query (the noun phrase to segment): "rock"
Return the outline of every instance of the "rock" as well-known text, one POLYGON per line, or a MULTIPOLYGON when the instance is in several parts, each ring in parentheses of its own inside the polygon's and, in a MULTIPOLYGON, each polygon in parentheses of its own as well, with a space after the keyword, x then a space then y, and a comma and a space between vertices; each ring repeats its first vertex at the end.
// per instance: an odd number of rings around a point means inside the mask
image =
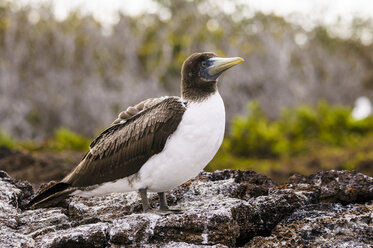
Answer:
MULTIPOLYGON (((176 188, 169 193, 167 199, 171 207, 184 209, 183 213, 163 216, 155 214, 141 212, 140 199, 136 192, 87 198, 71 197, 60 207, 31 210, 22 210, 23 206, 33 194, 33 190, 29 183, 12 179, 4 172, 0 172, 0 247, 136 247, 140 246, 151 247, 244 247, 290 247, 294 246, 321 247, 372 247, 373 225, 372 215, 373 205, 373 179, 360 173, 348 171, 323 171, 309 176, 293 175, 285 185, 277 185, 269 178, 252 171, 225 170, 212 173, 203 172, 196 178, 176 188)), ((158 207, 158 194, 150 194, 150 202, 154 207, 158 207)))
POLYGON ((310 185, 314 185, 320 188, 320 200, 324 202, 340 202, 345 204, 358 202, 363 203, 373 199, 373 178, 369 177, 357 172, 351 171, 338 171, 332 170, 330 171, 324 171, 313 174, 309 176, 295 175, 289 178, 288 183, 291 184, 299 184, 301 183, 310 185))
POLYGON ((44 235, 40 235, 35 238, 35 240, 38 246, 43 247, 63 248, 68 247, 90 248, 97 247, 97 248, 109 246, 109 241, 107 235, 109 224, 99 222, 94 224, 81 225, 76 227, 68 228, 70 229, 57 230, 53 232, 49 232, 44 235))
POLYGON ((371 204, 364 205, 360 204, 350 204, 345 206, 339 203, 326 203, 324 204, 313 204, 301 207, 288 217, 281 221, 274 229, 269 237, 255 237, 244 247, 372 247, 373 243, 372 234, 373 236, 372 215, 373 208, 371 204))

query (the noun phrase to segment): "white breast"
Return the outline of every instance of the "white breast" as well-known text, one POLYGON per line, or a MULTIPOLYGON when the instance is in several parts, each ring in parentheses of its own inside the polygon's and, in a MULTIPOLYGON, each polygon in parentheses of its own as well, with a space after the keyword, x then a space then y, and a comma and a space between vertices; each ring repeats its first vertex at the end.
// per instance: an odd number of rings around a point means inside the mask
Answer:
POLYGON ((115 192, 126 192, 146 188, 150 191, 157 192, 162 192, 167 191, 179 185, 196 176, 211 160, 218 150, 223 140, 225 127, 225 110, 223 100, 218 92, 201 103, 189 102, 187 108, 177 129, 169 138, 162 152, 153 156, 144 164, 139 172, 135 175, 112 182, 106 183, 92 191, 88 192, 79 191, 74 194, 84 196, 100 195, 115 192))

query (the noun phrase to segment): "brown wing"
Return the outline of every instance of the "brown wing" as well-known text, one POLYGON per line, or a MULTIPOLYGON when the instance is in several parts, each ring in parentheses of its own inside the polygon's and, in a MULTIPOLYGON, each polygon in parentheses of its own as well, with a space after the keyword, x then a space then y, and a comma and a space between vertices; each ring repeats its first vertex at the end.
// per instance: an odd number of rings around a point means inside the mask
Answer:
POLYGON ((150 98, 143 101, 134 106, 131 106, 126 109, 126 110, 121 112, 118 116, 118 118, 111 124, 114 125, 119 124, 124 122, 131 118, 142 111, 147 109, 163 101, 167 97, 162 97, 160 98, 150 98))
POLYGON ((152 156, 162 151, 168 138, 177 128, 186 109, 184 103, 177 97, 169 97, 163 99, 138 113, 127 118, 124 123, 120 123, 112 126, 106 130, 97 138, 91 143, 91 149, 77 167, 65 178, 61 181, 76 187, 88 186, 102 183, 126 177, 137 173, 145 162, 152 156))

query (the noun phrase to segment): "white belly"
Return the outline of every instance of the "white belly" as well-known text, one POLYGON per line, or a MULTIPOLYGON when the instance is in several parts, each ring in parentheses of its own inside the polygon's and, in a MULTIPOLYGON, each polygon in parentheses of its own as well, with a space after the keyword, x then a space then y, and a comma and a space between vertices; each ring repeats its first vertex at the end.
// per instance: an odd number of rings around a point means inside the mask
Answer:
POLYGON ((181 121, 176 131, 169 138, 162 152, 151 157, 142 167, 138 173, 129 177, 106 183, 89 192, 85 191, 77 191, 74 195, 86 196, 99 195, 115 192, 125 192, 137 190, 141 188, 146 188, 150 191, 157 192, 162 192, 167 191, 183 183, 196 176, 211 160, 218 150, 223 140, 225 127, 225 110, 223 100, 218 92, 201 103, 189 103, 181 121))

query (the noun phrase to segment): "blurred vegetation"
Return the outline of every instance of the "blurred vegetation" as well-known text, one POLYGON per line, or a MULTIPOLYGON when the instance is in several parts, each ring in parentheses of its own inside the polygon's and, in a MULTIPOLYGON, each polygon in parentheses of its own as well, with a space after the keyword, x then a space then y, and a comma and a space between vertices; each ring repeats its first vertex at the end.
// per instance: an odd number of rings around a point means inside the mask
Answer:
POLYGON ((11 148, 15 148, 16 144, 16 140, 10 135, 5 132, 5 131, 0 129, 0 146, 5 146, 11 148))
POLYGON ((92 139, 79 134, 72 131, 66 128, 62 127, 55 131, 53 136, 49 138, 42 141, 30 140, 19 140, 6 133, 5 131, 0 129, 0 146, 5 146, 9 148, 14 149, 20 150, 28 152, 66 152, 72 151, 81 152, 86 152, 89 150, 89 146, 92 141, 92 139))
MULTIPOLYGON (((373 33, 373 22, 369 19, 354 18, 349 25, 344 24, 344 37, 338 36, 332 31, 340 28, 339 24, 325 26, 315 24, 308 29, 289 21, 290 18, 255 12, 249 6, 238 1, 229 1, 230 11, 225 11, 220 2, 207 0, 189 1, 178 0, 172 1, 156 0, 154 12, 131 16, 119 13, 117 22, 110 27, 99 22, 89 15, 83 15, 77 10, 70 13, 66 19, 59 20, 54 17, 51 6, 19 6, 16 1, 0 0, 0 127, 15 137, 23 139, 44 139, 52 137, 57 128, 63 126, 90 137, 114 120, 119 111, 148 97, 179 94, 180 68, 184 59, 195 51, 213 51, 222 56, 242 56, 246 61, 223 75, 219 88, 226 104, 228 124, 235 115, 244 113, 247 101, 256 100, 261 104, 264 113, 271 118, 278 118, 283 107, 294 107, 302 103, 315 104, 322 98, 333 104, 351 105, 357 97, 363 95, 373 98, 373 44, 366 37, 373 33)), ((276 127, 271 126, 269 132, 275 132, 276 127)))
POLYGON ((331 105, 324 101, 320 101, 316 107, 305 105, 283 110, 280 118, 273 120, 268 119, 261 108, 259 103, 254 101, 248 105, 248 115, 237 117, 233 120, 230 133, 226 137, 221 148, 207 169, 212 171, 225 168, 246 169, 250 168, 265 173, 286 173, 298 172, 307 174, 315 169, 356 169, 360 166, 364 166, 363 170, 368 174, 372 174, 373 162, 373 115, 361 120, 356 120, 351 117, 351 108, 338 105, 331 105), (298 161, 302 161, 296 168, 292 167, 298 161), (312 168, 312 162, 316 168, 312 168), (288 165, 293 164, 289 169, 288 165))
POLYGON ((349 107, 337 106, 333 106, 324 101, 320 101, 315 108, 305 105, 299 106, 293 109, 285 109, 282 113, 281 117, 275 121, 268 120, 260 106, 256 101, 249 104, 249 116, 234 118, 231 129, 231 135, 227 137, 226 142, 228 142, 229 151, 234 155, 244 157, 267 158, 277 158, 283 156, 293 156, 309 151, 309 147, 316 143, 322 146, 343 146, 356 144, 361 138, 373 131, 373 117, 368 117, 362 120, 354 120, 351 115, 351 110, 349 107))
POLYGON ((88 148, 91 142, 90 140, 83 136, 73 132, 66 128, 59 128, 55 133, 54 138, 50 141, 48 142, 48 146, 49 146, 55 150, 60 151, 68 150, 79 151, 88 151, 88 148))

